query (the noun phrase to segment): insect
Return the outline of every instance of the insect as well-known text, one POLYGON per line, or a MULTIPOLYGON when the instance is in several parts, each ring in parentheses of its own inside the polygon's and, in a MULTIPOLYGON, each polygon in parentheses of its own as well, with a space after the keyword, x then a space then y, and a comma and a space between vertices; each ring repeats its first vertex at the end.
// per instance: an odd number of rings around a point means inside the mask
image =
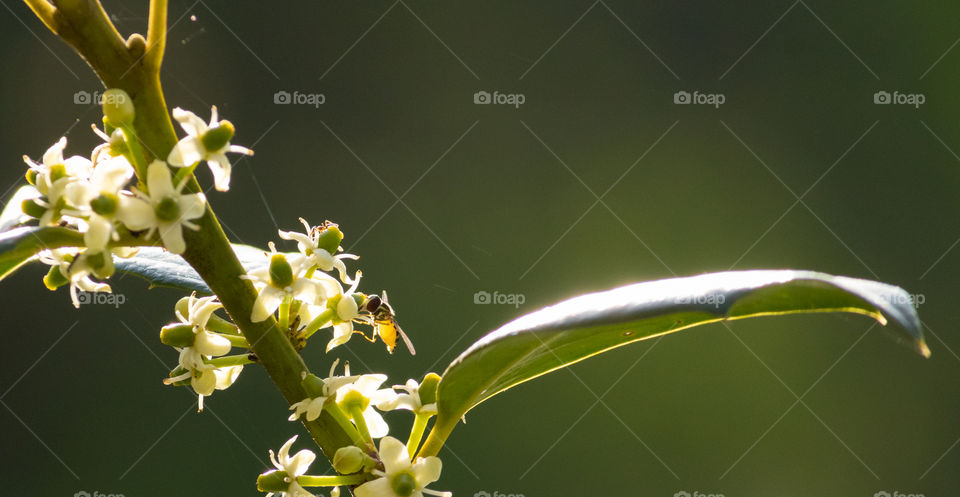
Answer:
POLYGON ((411 355, 415 355, 415 349, 410 339, 402 330, 397 322, 395 313, 388 302, 388 297, 386 291, 384 291, 382 297, 375 295, 369 295, 362 304, 362 309, 372 315, 374 331, 374 338, 369 340, 374 341, 378 335, 386 345, 388 352, 392 354, 396 346, 398 335, 402 338, 411 355))

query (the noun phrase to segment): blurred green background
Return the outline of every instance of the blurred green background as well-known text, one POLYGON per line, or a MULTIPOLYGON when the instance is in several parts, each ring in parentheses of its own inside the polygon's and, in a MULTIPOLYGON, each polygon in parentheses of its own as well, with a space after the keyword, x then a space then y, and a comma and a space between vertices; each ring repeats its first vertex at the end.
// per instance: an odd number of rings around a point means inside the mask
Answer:
MULTIPOLYGON (((360 370, 385 371, 394 383, 442 369, 470 343, 511 318, 568 297, 636 281, 736 268, 804 268, 892 282, 919 296, 933 357, 927 361, 888 340, 866 317, 835 315, 757 319, 707 327, 624 348, 510 390, 474 410, 443 451, 444 475, 434 487, 464 497, 484 492, 520 496, 722 494, 726 496, 873 496, 877 491, 947 497, 960 488, 960 365, 957 315, 960 221, 957 211, 960 91, 960 7, 954 2, 641 2, 280 2, 171 1, 171 28, 163 78, 168 102, 206 116, 212 104, 239 129, 235 142, 256 149, 256 157, 236 160, 231 191, 208 196, 233 240, 263 246, 281 229, 298 229, 298 216, 341 223, 349 251, 360 255, 364 290, 386 289, 419 353, 387 355, 382 346, 355 340, 335 353, 360 370), (677 91, 724 94, 723 106, 674 104, 677 91), (521 307, 474 304, 477 291, 524 295, 521 307), (877 91, 925 95, 923 106, 873 104, 877 91), (474 104, 477 91, 525 95, 523 106, 474 104), (323 105, 274 104, 279 91, 325 95, 323 105)), ((71 306, 65 290, 52 295, 41 285, 42 268, 31 267, 3 282, 0 479, 10 495, 67 496, 82 490, 129 497, 257 495, 253 479, 268 466, 267 452, 303 428, 286 420, 286 406, 261 369, 247 368, 233 388, 207 399, 208 411, 196 415, 191 394, 159 382, 176 362, 176 353, 157 340, 179 294, 126 276, 110 283, 127 298, 122 307, 71 306)), ((77 92, 101 89, 89 69, 18 2, 8 1, 0 18, 3 189, 22 181, 22 153, 35 158, 65 133, 71 154, 85 154, 97 141, 88 126, 100 118, 96 105, 73 103, 77 92)), ((147 2, 105 3, 124 34, 144 30, 147 2)), ((327 371, 331 360, 316 342, 303 352, 314 371, 327 371)), ((398 436, 406 436, 408 412, 389 416, 398 436)))

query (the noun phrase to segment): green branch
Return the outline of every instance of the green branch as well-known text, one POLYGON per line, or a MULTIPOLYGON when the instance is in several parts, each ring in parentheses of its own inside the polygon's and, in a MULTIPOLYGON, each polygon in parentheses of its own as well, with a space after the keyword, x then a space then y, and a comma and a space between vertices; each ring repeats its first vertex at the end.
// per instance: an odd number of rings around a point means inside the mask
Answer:
MULTIPOLYGON (((151 3, 148 39, 136 34, 124 41, 97 0, 54 0, 56 9, 52 12, 35 1, 25 0, 50 29, 76 50, 92 68, 107 88, 121 88, 129 94, 136 110, 134 127, 147 161, 165 159, 178 140, 164 98, 159 77, 159 71, 166 31, 166 1, 155 0, 151 3)), ((307 397, 300 384, 303 375, 308 369, 300 356, 272 318, 258 323, 251 322, 250 317, 257 294, 251 282, 239 277, 245 273, 209 204, 204 216, 195 221, 201 229, 183 231, 188 247, 183 257, 198 273, 220 300, 251 346, 253 351, 288 403, 292 404, 307 397)), ((351 439, 329 414, 325 413, 316 420, 303 423, 324 453, 331 460, 337 449, 352 443, 351 439)), ((190 192, 200 192, 201 188, 194 178, 186 186, 190 192)))

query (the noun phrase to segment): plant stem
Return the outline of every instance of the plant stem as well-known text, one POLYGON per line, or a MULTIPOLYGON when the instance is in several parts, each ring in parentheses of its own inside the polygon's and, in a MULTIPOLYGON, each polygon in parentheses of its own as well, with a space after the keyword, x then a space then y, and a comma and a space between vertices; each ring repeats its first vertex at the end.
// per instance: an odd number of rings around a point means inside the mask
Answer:
POLYGON ((354 407, 349 409, 348 413, 356 426, 356 428, 360 435, 367 444, 373 445, 373 440, 371 436, 362 411, 359 407, 354 407))
POLYGON ((56 8, 46 0, 25 0, 25 2, 42 22, 52 31, 56 33, 54 17, 56 13, 56 8))
MULTIPOLYGON (((107 88, 121 88, 132 98, 136 111, 134 126, 147 163, 157 158, 165 160, 177 139, 164 98, 159 77, 159 60, 149 64, 144 61, 146 47, 142 37, 134 34, 125 42, 97 0, 54 0, 57 11, 49 28, 77 51, 92 68, 107 88)), ((272 318, 254 324, 250 318, 257 294, 251 282, 240 278, 245 273, 209 204, 204 215, 195 221, 200 230, 184 230, 188 250, 181 256, 194 268, 220 300, 228 313, 251 345, 253 350, 289 405, 307 397, 299 382, 308 369, 300 356, 272 318)), ((338 448, 352 444, 351 438, 328 413, 311 422, 304 421, 305 426, 328 459, 332 458, 338 448)), ((154 52, 164 36, 157 29, 167 16, 158 12, 167 2, 154 2, 151 6, 151 24, 154 28, 154 52)), ((200 192, 201 188, 194 178, 185 187, 190 192, 200 192)), ((51 9, 41 8, 39 15, 49 16, 51 9)))
POLYGON ((431 416, 430 414, 416 413, 414 421, 407 444, 407 450, 410 458, 413 459, 420 444, 428 422, 431 416))
POLYGON ((227 339, 233 347, 245 348, 249 349, 250 346, 246 339, 242 335, 230 334, 217 333, 217 335, 227 339))
POLYGON ((254 363, 255 361, 249 359, 249 354, 241 354, 237 355, 224 356, 203 361, 207 364, 217 368, 224 367, 240 366, 254 363))
POLYGON ((357 474, 355 475, 317 476, 309 475, 303 475, 297 478, 297 482, 306 487, 321 487, 344 486, 349 486, 358 485, 368 480, 367 474, 357 474))
POLYGON ((165 50, 167 26, 167 0, 151 0, 150 4, 148 24, 148 32, 146 42, 146 51, 144 56, 148 65, 156 71, 159 71, 165 50))
POLYGON ((346 413, 332 400, 328 400, 323 409, 334 419, 344 432, 349 434, 352 440, 353 445, 362 446, 366 443, 363 438, 355 426, 351 422, 346 413))

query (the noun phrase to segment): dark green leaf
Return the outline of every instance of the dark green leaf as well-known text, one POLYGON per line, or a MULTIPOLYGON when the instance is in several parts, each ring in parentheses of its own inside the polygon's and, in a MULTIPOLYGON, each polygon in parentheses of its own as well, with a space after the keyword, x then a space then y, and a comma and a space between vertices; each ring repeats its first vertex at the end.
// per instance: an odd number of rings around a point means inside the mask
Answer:
POLYGON ((435 454, 457 422, 467 411, 486 399, 518 384, 616 347, 698 325, 726 319, 738 319, 755 316, 815 312, 850 312, 871 316, 883 324, 891 323, 898 338, 925 356, 929 356, 911 296, 901 288, 877 282, 806 271, 782 270, 758 270, 716 273, 692 277, 661 280, 631 285, 604 292, 580 296, 516 319, 480 339, 450 364, 443 375, 438 391, 438 419, 424 448, 423 455, 435 454))

